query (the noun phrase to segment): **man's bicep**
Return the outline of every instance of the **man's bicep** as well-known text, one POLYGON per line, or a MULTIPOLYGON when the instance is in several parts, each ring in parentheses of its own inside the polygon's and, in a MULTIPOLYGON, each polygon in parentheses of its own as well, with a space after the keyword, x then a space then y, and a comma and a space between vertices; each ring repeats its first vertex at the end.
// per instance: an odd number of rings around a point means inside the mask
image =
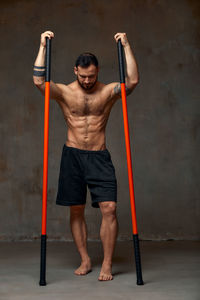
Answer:
MULTIPOLYGON (((66 85, 54 83, 52 80, 50 83, 50 98, 56 100, 62 100, 63 93, 64 87, 66 85)), ((33 80, 35 80, 36 84, 35 82, 36 87, 40 90, 40 91, 42 95, 45 95, 45 81, 41 82, 36 82, 37 78, 33 80)))
POLYGON ((63 98, 63 91, 65 86, 64 84, 54 83, 52 80, 50 83, 50 98, 56 100, 62 100, 63 98))
MULTIPOLYGON (((121 97, 121 85, 118 81, 118 84, 117 82, 112 84, 113 85, 111 95, 112 98, 116 98, 117 99, 121 97)), ((133 89, 131 89, 126 86, 125 85, 126 93, 127 96, 131 94, 132 90, 133 89)))

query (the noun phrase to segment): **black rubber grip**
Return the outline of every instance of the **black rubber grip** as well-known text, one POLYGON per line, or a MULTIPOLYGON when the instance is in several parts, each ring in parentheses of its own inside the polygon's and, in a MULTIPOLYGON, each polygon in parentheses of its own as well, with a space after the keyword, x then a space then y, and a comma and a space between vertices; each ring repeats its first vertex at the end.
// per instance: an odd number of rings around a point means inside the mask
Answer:
POLYGON ((133 238, 135 254, 136 274, 137 272, 137 285, 143 285, 144 283, 142 278, 141 261, 140 254, 139 241, 138 234, 133 234, 133 238))
POLYGON ((121 40, 118 40, 117 47, 118 45, 118 55, 119 67, 120 79, 120 83, 125 83, 125 79, 124 64, 123 46, 122 45, 121 40))
POLYGON ((51 64, 51 39, 50 39, 46 37, 46 64, 45 62, 46 66, 46 70, 45 79, 46 82, 50 82, 51 64))
POLYGON ((46 235, 41 235, 41 252, 40 269, 40 280, 39 285, 41 286, 45 286, 46 284, 46 235))

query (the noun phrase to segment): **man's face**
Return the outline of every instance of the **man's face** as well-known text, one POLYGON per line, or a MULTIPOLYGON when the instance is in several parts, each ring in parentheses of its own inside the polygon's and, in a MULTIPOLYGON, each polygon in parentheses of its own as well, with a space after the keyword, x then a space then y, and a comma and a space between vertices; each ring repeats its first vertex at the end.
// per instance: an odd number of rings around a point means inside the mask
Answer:
POLYGON ((76 74, 77 78, 77 80, 79 84, 83 89, 87 91, 92 89, 95 85, 97 81, 98 77, 98 69, 95 65, 91 64, 91 65, 85 68, 81 67, 82 66, 74 67, 74 73, 76 74))

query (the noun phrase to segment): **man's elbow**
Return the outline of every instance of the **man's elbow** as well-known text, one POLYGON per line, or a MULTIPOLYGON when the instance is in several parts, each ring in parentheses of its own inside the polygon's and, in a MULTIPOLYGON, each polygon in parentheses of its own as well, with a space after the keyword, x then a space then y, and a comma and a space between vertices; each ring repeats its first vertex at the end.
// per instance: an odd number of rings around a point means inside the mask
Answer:
POLYGON ((130 79, 126 80, 126 84, 127 88, 132 89, 136 88, 135 87, 139 82, 139 76, 136 77, 132 78, 134 79, 130 79))
POLYGON ((129 83, 126 87, 128 94, 130 94, 135 88, 139 82, 138 78, 137 80, 134 80, 130 82, 129 83))
POLYGON ((33 77, 33 82, 36 87, 42 92, 45 90, 45 85, 44 80, 41 79, 41 78, 34 76, 33 77))
POLYGON ((137 86, 139 82, 139 77, 136 78, 135 78, 130 82, 130 86, 131 88, 135 88, 136 84, 137 86))
POLYGON ((33 74, 33 81, 35 85, 42 85, 44 83, 44 79, 40 77, 34 76, 33 74))
POLYGON ((44 85, 44 80, 39 77, 33 76, 33 81, 36 86, 40 86, 44 85))

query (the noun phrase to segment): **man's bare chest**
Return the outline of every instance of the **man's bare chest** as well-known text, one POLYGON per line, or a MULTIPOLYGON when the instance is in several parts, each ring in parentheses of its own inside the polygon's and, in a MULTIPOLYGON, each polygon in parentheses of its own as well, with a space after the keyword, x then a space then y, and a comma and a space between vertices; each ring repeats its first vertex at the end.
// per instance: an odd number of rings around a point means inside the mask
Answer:
POLYGON ((98 116, 103 114, 105 109, 106 103, 106 99, 102 97, 99 95, 76 95, 72 97, 71 98, 68 105, 68 110, 71 115, 78 116, 83 116, 96 115, 98 116))

